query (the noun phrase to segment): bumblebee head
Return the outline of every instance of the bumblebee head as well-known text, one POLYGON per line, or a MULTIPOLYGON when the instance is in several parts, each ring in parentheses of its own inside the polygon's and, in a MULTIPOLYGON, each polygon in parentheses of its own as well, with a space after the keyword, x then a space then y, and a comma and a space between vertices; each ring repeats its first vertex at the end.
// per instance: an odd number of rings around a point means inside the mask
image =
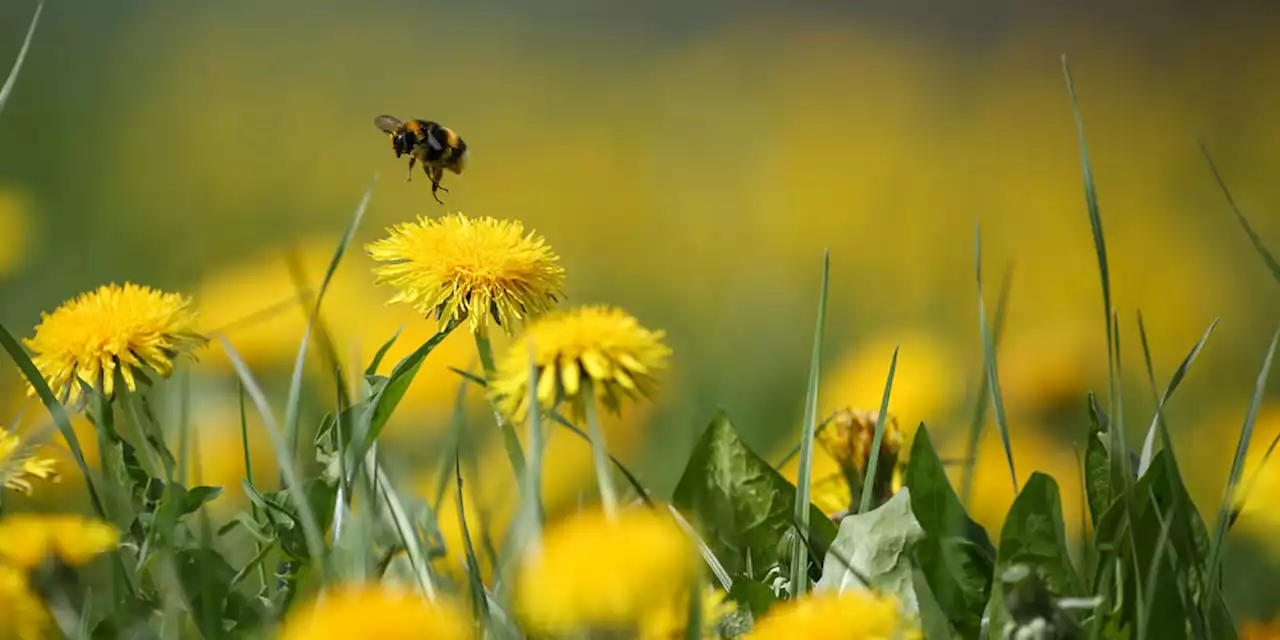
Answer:
POLYGON ((417 143, 418 137, 411 131, 406 129, 389 134, 393 150, 395 151, 397 157, 411 153, 414 147, 417 143))

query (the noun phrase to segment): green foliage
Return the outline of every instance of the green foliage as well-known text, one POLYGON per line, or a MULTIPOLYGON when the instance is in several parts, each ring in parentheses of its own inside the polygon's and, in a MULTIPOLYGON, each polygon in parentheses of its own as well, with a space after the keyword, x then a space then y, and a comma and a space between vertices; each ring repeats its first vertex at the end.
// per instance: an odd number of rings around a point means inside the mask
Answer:
POLYGON ((837 536, 827 554, 821 579, 815 587, 816 591, 835 591, 840 593, 868 589, 897 598, 904 611, 915 614, 919 611, 916 593, 911 555, 918 542, 924 537, 924 532, 912 512, 912 503, 909 490, 902 490, 884 504, 869 512, 850 515, 842 519, 837 536))
POLYGON ((915 549, 916 560, 936 601, 954 629, 964 637, 976 637, 980 630, 983 612, 989 598, 996 553, 985 530, 968 516, 956 493, 949 483, 940 459, 933 447, 928 428, 921 423, 914 440, 906 474, 906 487, 911 493, 911 508, 925 535, 915 549))
MULTIPOLYGON (((788 532, 795 530, 792 515, 796 498, 796 488, 748 447, 739 437, 726 415, 720 414, 714 418, 695 447, 673 495, 673 504, 693 516, 693 521, 716 556, 734 579, 763 580, 767 569, 784 566, 790 553, 788 532)), ((836 526, 811 504, 807 539, 818 557, 824 557, 836 535, 836 526)), ((814 580, 821 575, 819 567, 810 562, 807 575, 814 580)))

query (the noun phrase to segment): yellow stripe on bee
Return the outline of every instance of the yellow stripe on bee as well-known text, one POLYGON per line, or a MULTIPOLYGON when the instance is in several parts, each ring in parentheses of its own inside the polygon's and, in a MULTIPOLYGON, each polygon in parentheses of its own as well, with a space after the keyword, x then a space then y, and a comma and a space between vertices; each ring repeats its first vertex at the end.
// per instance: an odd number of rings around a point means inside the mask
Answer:
POLYGON ((460 139, 458 135, 452 130, 444 127, 444 129, 449 147, 457 147, 460 139))

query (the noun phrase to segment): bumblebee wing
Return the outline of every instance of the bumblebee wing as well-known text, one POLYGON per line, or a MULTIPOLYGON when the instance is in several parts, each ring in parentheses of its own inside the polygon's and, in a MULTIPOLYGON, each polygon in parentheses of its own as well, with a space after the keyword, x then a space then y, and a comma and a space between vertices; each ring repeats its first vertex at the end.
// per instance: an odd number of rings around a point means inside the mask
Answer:
POLYGON ((374 119, 374 124, 382 131, 389 134, 393 133, 401 127, 403 126, 403 123, 398 119, 388 115, 380 115, 374 119))

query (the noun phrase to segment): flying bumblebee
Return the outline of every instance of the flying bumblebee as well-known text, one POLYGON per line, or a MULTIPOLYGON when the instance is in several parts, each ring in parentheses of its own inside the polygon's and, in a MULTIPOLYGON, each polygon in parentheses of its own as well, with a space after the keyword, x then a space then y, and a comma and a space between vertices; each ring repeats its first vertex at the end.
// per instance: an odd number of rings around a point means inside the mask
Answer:
POLYGON ((415 119, 404 122, 387 115, 381 115, 374 119, 375 125, 389 136, 397 158, 406 155, 410 156, 407 181, 411 181, 412 174, 415 162, 421 162, 423 171, 433 183, 432 196, 440 203, 437 191, 449 191, 440 185, 444 170, 460 175, 465 167, 467 156, 467 145, 456 132, 436 122, 415 119))

